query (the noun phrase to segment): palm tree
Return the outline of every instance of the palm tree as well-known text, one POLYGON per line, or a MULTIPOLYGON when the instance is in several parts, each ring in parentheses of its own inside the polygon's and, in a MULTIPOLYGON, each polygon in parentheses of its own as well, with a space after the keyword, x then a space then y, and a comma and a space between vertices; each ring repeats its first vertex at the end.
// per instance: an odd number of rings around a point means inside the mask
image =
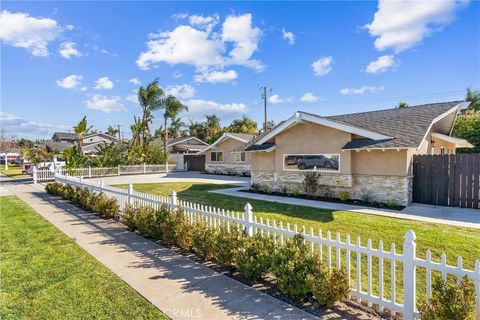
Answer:
POLYGON ((92 126, 88 127, 86 116, 84 116, 80 122, 75 126, 73 127, 76 134, 77 143, 78 145, 78 149, 79 155, 82 155, 83 141, 85 135, 89 133, 89 131, 94 127, 92 126))
POLYGON ((106 133, 111 136, 114 137, 116 137, 119 132, 119 130, 118 129, 111 126, 109 126, 106 133))
POLYGON ((220 119, 215 115, 205 115, 206 119, 206 122, 204 123, 205 129, 205 138, 207 143, 212 143, 218 139, 222 134, 223 130, 220 124, 220 119))
POLYGON ((153 118, 153 112, 163 107, 165 93, 158 85, 158 79, 156 79, 149 84, 148 84, 146 88, 140 87, 138 91, 138 100, 143 112, 141 120, 145 129, 142 133, 143 133, 142 146, 144 150, 145 150, 149 140, 151 136, 150 124, 153 118))
POLYGON ((401 101, 403 102, 397 103, 399 104, 395 107, 398 108, 408 108, 409 106, 409 104, 405 102, 401 101))
POLYGON ((66 167, 69 173, 69 174, 73 174, 74 169, 75 169, 83 165, 87 162, 88 158, 87 156, 82 155, 80 149, 78 145, 71 146, 73 147, 68 148, 63 151, 63 156, 64 158, 66 163, 66 167))
POLYGON ((171 119, 170 126, 168 130, 169 132, 169 136, 173 138, 177 138, 183 135, 184 135, 184 131, 185 130, 181 129, 185 127, 185 123, 180 120, 182 119, 178 118, 175 118, 175 117, 171 119))
POLYGON ((167 153, 168 131, 167 123, 169 119, 174 119, 179 113, 184 111, 188 111, 188 107, 180 102, 176 97, 170 95, 165 99, 164 99, 161 107, 164 111, 163 117, 164 119, 164 124, 163 128, 164 128, 163 150, 166 155, 167 153))
POLYGON ((144 150, 145 150, 142 146, 142 133, 145 129, 142 119, 137 119, 134 115, 134 124, 131 125, 132 137, 130 151, 128 156, 128 160, 132 163, 136 163, 138 159, 143 160, 144 150))
POLYGON ((470 102, 470 105, 468 106, 468 110, 479 111, 480 111, 480 89, 474 90, 467 88, 467 91, 465 101, 470 102))
POLYGON ((229 133, 230 132, 239 133, 256 133, 258 132, 257 123, 251 119, 246 116, 244 116, 240 119, 235 119, 232 123, 228 128, 229 133))

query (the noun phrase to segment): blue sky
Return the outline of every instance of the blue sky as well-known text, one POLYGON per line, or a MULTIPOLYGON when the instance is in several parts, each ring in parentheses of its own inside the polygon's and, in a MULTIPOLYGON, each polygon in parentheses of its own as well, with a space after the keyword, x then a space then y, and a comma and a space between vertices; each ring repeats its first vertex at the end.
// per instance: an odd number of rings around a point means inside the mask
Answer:
MULTIPOLYGON (((260 91, 260 85, 270 86, 269 119, 279 122, 299 110, 327 115, 391 108, 400 101, 416 104, 463 99, 467 87, 480 88, 479 2, 453 1, 419 2, 406 1, 386 2, 96 2, 3 2, 0 19, 1 59, 1 118, 3 131, 21 137, 48 138, 53 131, 68 129, 84 115, 98 130, 105 130, 108 125, 120 124, 127 137, 134 115, 140 114, 140 108, 135 101, 135 90, 157 77, 167 92, 179 96, 191 110, 181 118, 200 120, 204 114, 217 114, 224 124, 245 114, 261 124, 263 115, 260 91)), ((153 127, 160 124, 159 114, 153 127)))

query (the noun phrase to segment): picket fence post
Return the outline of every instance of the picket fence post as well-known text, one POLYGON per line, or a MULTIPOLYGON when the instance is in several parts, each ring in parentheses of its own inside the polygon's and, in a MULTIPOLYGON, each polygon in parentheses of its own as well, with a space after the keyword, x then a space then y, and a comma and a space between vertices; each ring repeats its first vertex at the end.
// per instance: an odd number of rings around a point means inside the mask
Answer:
POLYGON ((403 292, 404 314, 404 320, 413 320, 414 316, 416 299, 416 269, 415 265, 416 253, 416 236, 413 230, 409 229, 404 237, 403 250, 403 292))
POLYGON ((143 174, 146 174, 146 165, 147 164, 143 163, 143 174))
POLYGON ((36 184, 37 184, 38 179, 37 174, 38 174, 38 170, 37 170, 36 166, 33 166, 32 171, 33 179, 33 183, 36 184))
POLYGON ((169 170, 168 172, 168 162, 166 162, 165 166, 165 170, 168 175, 169 170))
POLYGON ((100 192, 102 192, 104 187, 104 181, 102 178, 99 182, 100 192))
POLYGON ((247 233, 248 236, 252 236, 254 235, 253 230, 253 218, 252 207, 250 203, 247 203, 244 208, 245 209, 244 216, 245 229, 247 233))
POLYGON ((120 165, 118 165, 117 168, 118 172, 117 175, 120 176, 120 165))
POLYGON ((88 178, 91 178, 91 167, 89 164, 88 169, 88 178))
POLYGON ((177 193, 174 191, 172 191, 171 196, 171 210, 175 210, 177 206, 178 202, 177 197, 177 193))
POLYGON ((128 191, 127 202, 129 206, 130 204, 131 206, 132 202, 133 186, 134 185, 130 183, 128 186, 128 191))

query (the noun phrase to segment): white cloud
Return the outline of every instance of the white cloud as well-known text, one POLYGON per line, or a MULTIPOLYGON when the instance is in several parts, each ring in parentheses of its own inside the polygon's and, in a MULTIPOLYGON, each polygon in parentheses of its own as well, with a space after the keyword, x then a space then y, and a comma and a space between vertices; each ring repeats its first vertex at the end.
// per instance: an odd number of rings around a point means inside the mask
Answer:
POLYGON ((283 40, 284 38, 288 43, 289 45, 293 45, 295 42, 295 35, 291 32, 285 30, 287 29, 283 28, 282 29, 283 40))
POLYGON ((49 55, 48 44, 58 38, 58 37, 62 31, 55 20, 47 18, 38 18, 32 17, 28 14, 24 13, 12 13, 6 10, 0 11, 0 39, 6 43, 14 47, 26 48, 33 56, 45 57, 49 55))
POLYGON ((384 86, 361 86, 363 87, 353 88, 344 88, 340 90, 340 93, 343 95, 358 94, 371 93, 375 93, 384 90, 384 86))
POLYGON ((141 85, 141 81, 137 78, 133 78, 129 80, 129 84, 130 83, 136 86, 140 86, 141 85))
POLYGON ((203 70, 199 72, 201 73, 195 75, 194 77, 194 81, 197 82, 209 82, 207 83, 227 82, 231 81, 237 78, 238 76, 237 72, 235 70, 219 71, 215 71, 203 70))
POLYGON ((385 56, 380 56, 378 59, 373 61, 369 63, 365 69, 365 72, 375 74, 384 72, 395 67, 396 65, 397 64, 393 55, 383 55, 385 56))
POLYGON ((138 97, 136 93, 129 95, 126 97, 126 100, 132 103, 134 103, 138 104, 138 97))
POLYGON ((249 111, 247 107, 244 103, 230 103, 224 104, 209 100, 197 99, 183 100, 182 102, 189 107, 188 113, 185 113, 184 116, 199 120, 204 118, 204 114, 215 114, 224 120, 227 119, 233 119, 239 115, 244 114, 249 111))
POLYGON ((289 103, 293 102, 293 98, 284 98, 286 99, 280 98, 281 97, 277 94, 274 94, 268 98, 268 101, 273 104, 288 103, 289 103))
POLYGON ((100 94, 96 94, 85 102, 87 108, 101 111, 106 113, 115 112, 127 111, 127 110, 122 103, 120 97, 116 96, 108 97, 100 94))
POLYGON ((59 80, 56 81, 56 82, 58 86, 67 89, 76 89, 80 85, 83 78, 83 76, 79 75, 71 75, 59 80))
MULTIPOLYGON (((150 35, 150 39, 147 43, 147 50, 139 55, 136 63, 139 68, 146 69, 163 62, 171 65, 184 64, 194 66, 197 72, 204 70, 223 72, 224 68, 234 65, 241 65, 260 71, 265 68, 260 61, 251 58, 258 49, 258 43, 262 33, 260 29, 252 25, 252 14, 245 14, 239 16, 229 15, 225 20, 220 28, 215 28, 219 21, 219 16, 188 16, 191 25, 181 25, 170 31, 150 35)), ((229 76, 233 76, 230 71, 229 76)))
POLYGON ((165 87, 164 91, 166 95, 171 95, 176 97, 179 99, 187 99, 191 98, 195 95, 196 91, 196 89, 192 86, 188 84, 179 84, 181 85, 176 85, 165 87))
POLYGON ((313 62, 312 67, 316 76, 323 76, 327 74, 332 70, 333 58, 332 56, 326 56, 328 57, 323 57, 313 62))
POLYGON ((0 113, 0 121, 2 125, 2 131, 8 134, 13 134, 17 136, 30 137, 34 136, 37 137, 48 137, 55 131, 60 131, 65 130, 72 127, 65 125, 58 125, 45 123, 41 123, 28 120, 22 118, 17 116, 1 112, 0 113))
POLYGON ((372 36, 376 37, 375 46, 378 50, 382 51, 388 49, 392 49, 397 53, 415 46, 432 33, 440 30, 454 20, 456 10, 465 5, 469 1, 461 0, 423 1, 413 0, 404 0, 398 1, 380 0, 378 4, 378 8, 371 23, 364 26, 372 36))
POLYGON ((80 57, 83 55, 82 54, 76 47, 77 44, 73 42, 63 42, 60 46, 59 54, 64 58, 69 59, 71 59, 71 57, 80 57))
POLYGON ((314 94, 310 92, 306 92, 300 99, 301 102, 306 102, 310 103, 315 102, 319 100, 319 97, 314 94))
POLYGON ((106 89, 108 90, 113 88, 114 86, 113 82, 108 78, 110 77, 101 77, 95 82, 95 86, 94 88, 99 90, 106 89))

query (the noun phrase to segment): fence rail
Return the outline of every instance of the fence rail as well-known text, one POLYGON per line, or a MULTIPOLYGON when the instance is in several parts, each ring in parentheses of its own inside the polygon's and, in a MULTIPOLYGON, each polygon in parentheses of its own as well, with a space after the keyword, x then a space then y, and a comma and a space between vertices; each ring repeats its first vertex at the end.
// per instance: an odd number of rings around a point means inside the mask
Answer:
POLYGON ((312 254, 317 253, 320 259, 324 260, 328 268, 345 268, 351 288, 351 295, 362 301, 367 302, 369 306, 376 303, 382 311, 385 307, 393 313, 403 313, 405 320, 417 319, 421 316, 416 308, 416 293, 420 286, 425 289, 427 302, 432 297, 432 273, 437 272, 445 279, 449 276, 455 276, 458 282, 465 275, 474 282, 476 294, 476 318, 480 320, 480 261, 476 260, 474 270, 464 269, 462 258, 458 257, 458 266, 447 265, 446 254, 442 253, 440 262, 433 261, 430 250, 426 252, 426 259, 418 258, 416 251, 416 237, 411 229, 405 235, 401 253, 397 252, 393 242, 389 250, 385 250, 382 240, 374 249, 369 238, 364 247, 359 236, 353 244, 348 234, 344 241, 338 232, 334 238, 329 230, 324 237, 320 229, 315 232, 313 228, 307 230, 303 225, 300 229, 296 224, 292 228, 290 224, 256 217, 253 213, 251 205, 247 203, 244 212, 237 212, 211 207, 178 199, 174 190, 170 198, 134 191, 131 183, 127 190, 104 185, 103 180, 97 183, 80 178, 57 174, 54 179, 58 182, 88 189, 92 192, 103 192, 106 196, 117 199, 121 211, 125 210, 127 204, 135 206, 149 206, 156 209, 168 204, 172 209, 181 208, 186 214, 191 225, 200 219, 206 222, 213 228, 219 228, 222 223, 226 223, 228 228, 241 228, 250 236, 259 233, 271 237, 275 245, 282 246, 292 237, 297 234, 302 234, 312 254), (423 269, 426 274, 425 284, 416 280, 417 269, 423 269), (376 290, 372 290, 374 280, 378 284, 376 290), (366 267, 366 284, 362 271, 366 267))
POLYGON ((67 175, 86 178, 93 178, 125 175, 142 174, 163 173, 167 173, 173 171, 183 171, 177 169, 176 165, 169 164, 163 165, 150 165, 145 164, 141 165, 120 166, 114 167, 93 167, 77 168, 72 170, 68 170, 63 167, 58 168, 53 171, 48 169, 40 170, 34 167, 33 172, 33 179, 34 183, 40 182, 51 181, 55 180, 55 174, 62 175, 62 176, 67 175))

